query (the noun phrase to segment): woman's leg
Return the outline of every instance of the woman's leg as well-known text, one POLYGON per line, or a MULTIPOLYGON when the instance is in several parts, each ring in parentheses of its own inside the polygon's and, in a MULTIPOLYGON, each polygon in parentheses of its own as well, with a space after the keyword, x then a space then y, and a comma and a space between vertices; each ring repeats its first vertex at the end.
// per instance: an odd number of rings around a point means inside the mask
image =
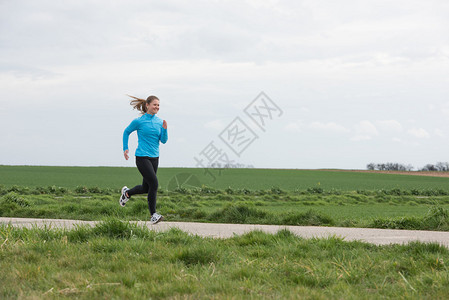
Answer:
POLYGON ((144 194, 148 193, 148 188, 149 188, 147 183, 146 182, 144 178, 143 181, 141 185, 137 185, 131 189, 130 188, 127 192, 128 197, 130 197, 133 195, 140 194, 144 194))
POLYGON ((150 161, 152 165, 154 173, 154 178, 152 182, 152 183, 154 183, 149 185, 148 196, 148 202, 150 213, 152 216, 156 211, 156 202, 157 198, 158 182, 157 175, 156 177, 158 166, 158 158, 151 158, 150 161))
POLYGON ((128 195, 130 196, 138 194, 148 193, 148 204, 151 215, 153 215, 156 211, 156 203, 158 184, 158 180, 156 174, 158 166, 158 158, 152 158, 136 157, 136 164, 139 171, 143 177, 143 181, 142 185, 138 185, 128 191, 128 195))

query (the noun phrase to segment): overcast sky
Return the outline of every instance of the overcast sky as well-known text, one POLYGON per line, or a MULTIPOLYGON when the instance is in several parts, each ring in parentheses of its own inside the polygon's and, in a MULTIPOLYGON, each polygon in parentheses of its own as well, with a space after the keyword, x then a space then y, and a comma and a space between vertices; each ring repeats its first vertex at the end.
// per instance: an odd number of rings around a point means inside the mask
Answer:
MULTIPOLYGON (((0 165, 134 166, 134 160, 125 161, 122 152, 122 136, 124 128, 139 115, 129 104, 128 94, 143 98, 153 94, 160 98, 159 117, 168 121, 169 141, 160 148, 160 167, 193 167, 224 155, 231 161, 260 168, 327 168, 364 169, 369 162, 398 162, 419 167, 440 161, 449 161, 449 5, 447 0, 415 1, 352 0, 332 1, 309 0, 275 1, 110 1, 0 0, 0 165)), ((134 155, 137 139, 135 132, 130 138, 130 150, 134 155)))

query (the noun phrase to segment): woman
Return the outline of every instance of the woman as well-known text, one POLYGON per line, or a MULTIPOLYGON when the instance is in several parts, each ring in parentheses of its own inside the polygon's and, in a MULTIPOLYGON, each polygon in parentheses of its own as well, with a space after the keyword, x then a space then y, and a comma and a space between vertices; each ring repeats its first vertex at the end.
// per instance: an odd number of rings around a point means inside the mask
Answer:
POLYGON ((158 184, 158 180, 156 175, 158 166, 159 154, 159 142, 166 143, 168 138, 167 127, 167 122, 156 116, 159 109, 159 99, 155 96, 149 96, 146 100, 131 96, 133 99, 130 104, 142 113, 142 116, 133 120, 123 133, 123 148, 125 160, 128 160, 129 156, 128 142, 129 136, 133 131, 137 131, 138 139, 138 146, 135 153, 137 167, 143 178, 142 184, 128 190, 127 186, 122 187, 121 196, 119 202, 123 208, 127 201, 134 195, 139 194, 148 193, 148 204, 151 216, 150 223, 155 224, 162 220, 164 217, 156 212, 156 203, 158 184))

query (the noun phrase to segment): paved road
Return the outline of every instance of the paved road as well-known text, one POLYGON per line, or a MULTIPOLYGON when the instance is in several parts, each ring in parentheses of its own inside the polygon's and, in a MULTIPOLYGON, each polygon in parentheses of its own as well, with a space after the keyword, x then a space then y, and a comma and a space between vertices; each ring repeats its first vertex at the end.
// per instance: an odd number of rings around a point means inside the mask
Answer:
MULTIPOLYGON (((157 231, 165 231, 171 228, 177 228, 188 233, 204 237, 225 238, 243 234, 253 230, 260 230, 269 233, 275 233, 281 229, 287 229, 297 235, 305 238, 337 236, 343 238, 348 241, 358 240, 379 245, 392 244, 401 244, 413 241, 430 242, 436 242, 449 248, 449 232, 423 231, 400 230, 357 228, 299 226, 259 225, 235 224, 196 223, 188 222, 162 222, 153 226, 147 222, 139 221, 138 224, 147 226, 149 229, 157 231)), ((96 221, 65 220, 57 219, 31 219, 0 217, 0 223, 31 228, 35 226, 41 227, 45 225, 54 227, 71 229, 78 225, 84 225, 95 226, 96 221)))

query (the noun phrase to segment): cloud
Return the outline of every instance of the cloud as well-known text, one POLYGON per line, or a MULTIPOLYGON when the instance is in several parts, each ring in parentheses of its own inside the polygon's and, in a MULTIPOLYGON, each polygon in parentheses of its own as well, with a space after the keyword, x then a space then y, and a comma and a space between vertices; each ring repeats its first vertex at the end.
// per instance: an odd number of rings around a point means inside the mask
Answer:
POLYGON ((313 129, 328 131, 339 133, 349 132, 349 130, 343 126, 338 124, 334 122, 323 123, 321 122, 313 122, 309 124, 309 127, 313 129))
POLYGON ((444 104, 441 110, 441 112, 444 114, 442 115, 449 116, 449 102, 448 102, 444 104))
POLYGON ((15 64, 0 62, 0 74, 10 74, 18 78, 29 78, 32 80, 36 80, 51 79, 59 77, 61 75, 48 70, 26 66, 19 64, 15 64))
POLYGON ((292 122, 288 124, 283 128, 286 130, 292 132, 300 132, 301 130, 302 125, 301 127, 301 125, 295 122, 292 122))
POLYGON ((356 134, 351 140, 357 141, 368 140, 375 136, 379 135, 378 131, 375 125, 369 121, 365 120, 359 122, 359 123, 355 125, 355 130, 356 134))
POLYGON ((362 134, 373 135, 377 135, 379 134, 377 129, 374 124, 373 125, 370 121, 364 120, 365 121, 361 121, 357 126, 356 124, 356 129, 357 133, 362 134))
POLYGON ((371 136, 367 135, 363 135, 359 134, 354 136, 350 139, 353 141, 363 141, 370 140, 371 138, 371 136))
POLYGON ((359 123, 355 125, 355 131, 356 135, 351 138, 352 141, 364 141, 372 139, 373 136, 378 136, 379 134, 378 130, 374 124, 367 120, 364 120, 359 122, 359 123))
POLYGON ((225 126, 226 126, 223 122, 222 120, 213 120, 215 121, 211 121, 204 124, 204 127, 208 129, 220 130, 224 130, 225 126))
POLYGON ((400 122, 399 122, 395 120, 384 120, 380 121, 375 122, 382 131, 397 132, 402 132, 403 128, 403 127, 400 122))
POLYGON ((443 130, 442 130, 438 128, 437 127, 434 131, 434 134, 439 137, 443 138, 447 136, 446 135, 443 130))
POLYGON ((445 33, 445 14, 423 7, 419 1, 406 1, 407 10, 402 9, 406 2, 399 1, 380 6, 376 0, 365 1, 362 5, 355 0, 342 3, 327 3, 324 7, 320 2, 308 1, 205 1, 182 2, 178 0, 160 1, 140 1, 116 2, 112 5, 107 5, 107 1, 67 1, 63 3, 48 1, 4 1, 0 15, 2 22, 0 29, 1 56, 7 56, 17 63, 24 60, 31 65, 88 64, 95 60, 114 61, 118 60, 147 61, 205 59, 238 62, 302 61, 337 58, 343 60, 379 64, 407 63, 410 59, 432 57, 445 44, 441 38, 445 33), (416 36, 420 36, 421 43, 416 44, 416 36), (29 49, 34 49, 30 56, 29 49))
POLYGON ((421 128, 413 128, 409 130, 408 129, 408 133, 413 136, 417 138, 430 138, 430 135, 425 129, 421 128))

